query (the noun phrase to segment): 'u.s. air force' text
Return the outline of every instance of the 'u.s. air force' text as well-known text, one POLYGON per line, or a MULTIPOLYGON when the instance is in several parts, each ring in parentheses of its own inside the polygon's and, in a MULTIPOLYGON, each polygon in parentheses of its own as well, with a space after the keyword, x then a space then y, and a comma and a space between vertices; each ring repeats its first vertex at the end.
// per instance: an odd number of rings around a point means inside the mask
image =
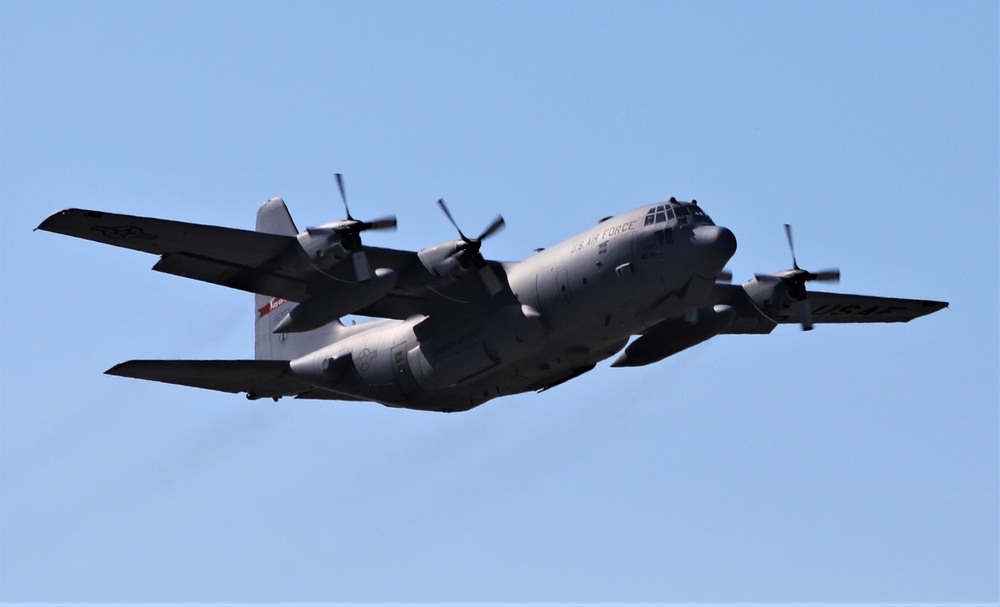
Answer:
POLYGON ((582 240, 574 245, 571 250, 571 254, 578 252, 584 248, 596 244, 600 243, 620 234, 634 230, 638 221, 634 220, 607 228, 601 232, 596 232, 586 240, 582 240))

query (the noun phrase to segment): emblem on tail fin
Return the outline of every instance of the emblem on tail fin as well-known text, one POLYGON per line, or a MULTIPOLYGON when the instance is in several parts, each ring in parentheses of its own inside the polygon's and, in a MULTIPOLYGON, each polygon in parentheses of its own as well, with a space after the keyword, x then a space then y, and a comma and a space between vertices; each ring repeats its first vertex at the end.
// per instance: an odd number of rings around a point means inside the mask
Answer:
POLYGON ((271 299, 267 304, 258 309, 258 319, 262 318, 275 309, 286 303, 285 299, 276 297, 271 299))

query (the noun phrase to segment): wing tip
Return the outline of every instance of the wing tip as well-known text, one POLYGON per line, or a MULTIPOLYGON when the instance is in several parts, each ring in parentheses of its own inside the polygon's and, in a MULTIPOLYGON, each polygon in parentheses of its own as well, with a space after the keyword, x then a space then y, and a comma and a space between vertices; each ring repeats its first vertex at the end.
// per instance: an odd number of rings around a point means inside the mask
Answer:
POLYGON ((50 215, 41 222, 33 231, 41 230, 56 233, 62 233, 58 228, 59 221, 64 217, 70 214, 83 214, 88 217, 93 218, 99 218, 103 217, 105 213, 97 211, 92 211, 75 208, 65 208, 50 215))

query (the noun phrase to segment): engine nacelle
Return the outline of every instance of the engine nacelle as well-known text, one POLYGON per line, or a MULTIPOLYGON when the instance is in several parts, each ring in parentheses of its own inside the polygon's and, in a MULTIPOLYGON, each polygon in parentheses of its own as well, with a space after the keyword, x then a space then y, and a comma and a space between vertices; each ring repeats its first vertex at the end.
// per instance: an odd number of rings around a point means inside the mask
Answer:
POLYGON ((422 265, 433 278, 434 284, 445 285, 453 283, 472 268, 472 259, 475 254, 468 250, 468 243, 462 240, 454 240, 423 249, 417 253, 418 258, 422 265))
POLYGON ((328 269, 342 261, 359 248, 360 243, 351 242, 336 230, 341 222, 334 222, 300 233, 296 237, 301 248, 301 253, 308 259, 309 264, 324 269, 328 269))
POLYGON ((735 309, 726 305, 716 305, 712 309, 698 309, 697 320, 692 323, 682 318, 666 320, 652 327, 633 343, 612 363, 613 367, 641 366, 653 363, 705 341, 725 330, 735 319, 735 309))
POLYGON ((756 306, 763 311, 774 310, 781 306, 793 303, 788 287, 780 278, 780 274, 776 274, 774 280, 761 280, 756 278, 746 282, 742 285, 744 290, 756 306))

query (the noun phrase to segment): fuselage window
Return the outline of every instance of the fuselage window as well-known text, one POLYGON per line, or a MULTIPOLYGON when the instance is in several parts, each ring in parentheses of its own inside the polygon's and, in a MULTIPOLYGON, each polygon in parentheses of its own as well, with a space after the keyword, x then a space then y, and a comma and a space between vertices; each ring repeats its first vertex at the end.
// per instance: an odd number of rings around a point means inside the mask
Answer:
POLYGON ((664 228, 664 229, 656 231, 654 235, 654 244, 657 246, 669 245, 673 243, 673 233, 671 228, 664 228))

